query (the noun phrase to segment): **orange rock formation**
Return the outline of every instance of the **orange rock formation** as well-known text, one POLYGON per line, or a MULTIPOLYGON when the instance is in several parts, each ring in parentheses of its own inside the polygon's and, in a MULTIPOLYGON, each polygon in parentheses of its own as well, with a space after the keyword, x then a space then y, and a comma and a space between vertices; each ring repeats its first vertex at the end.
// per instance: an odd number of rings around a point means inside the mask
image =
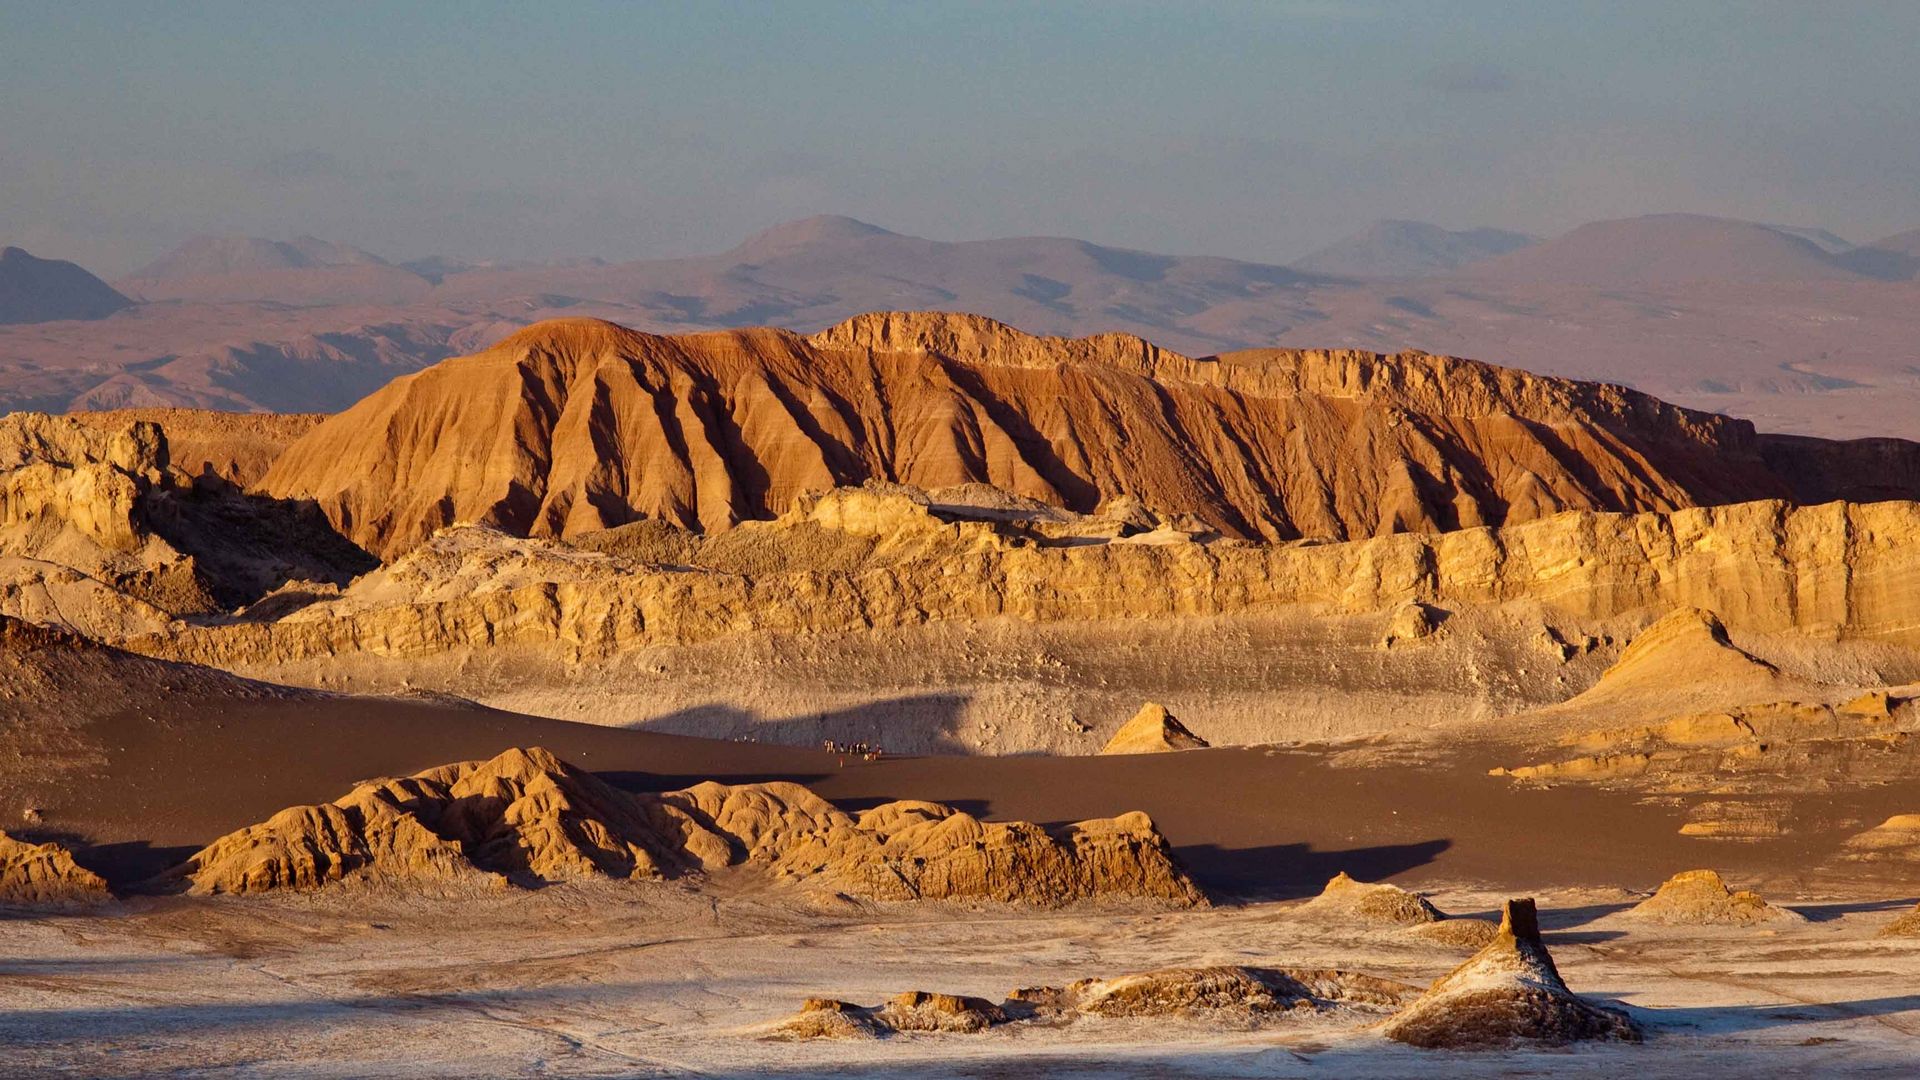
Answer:
POLYGON ((1129 495, 1166 514, 1187 514, 1228 535, 1265 539, 1353 537, 1523 522, 1568 509, 1651 511, 1773 497, 1830 498, 1845 463, 1765 447, 1747 422, 1682 409, 1618 387, 1545 378, 1475 362, 1423 354, 1263 350, 1193 360, 1121 334, 1073 340, 1033 337, 982 317, 936 313, 863 315, 807 338, 769 328, 662 338, 587 319, 540 323, 485 351, 400 378, 294 443, 262 480, 273 495, 315 499, 345 535, 386 558, 406 551, 450 523, 487 523, 520 535, 573 536, 649 517, 704 531, 782 514, 801 494, 878 478, 932 488, 975 481, 1084 513, 1108 496, 1129 495))

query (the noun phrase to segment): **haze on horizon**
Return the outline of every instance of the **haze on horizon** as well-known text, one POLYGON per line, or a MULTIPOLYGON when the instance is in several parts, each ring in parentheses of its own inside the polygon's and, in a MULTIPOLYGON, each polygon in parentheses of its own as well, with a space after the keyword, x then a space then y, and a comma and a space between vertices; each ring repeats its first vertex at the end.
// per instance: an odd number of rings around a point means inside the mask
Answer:
POLYGON ((1911 4, 1547 5, 1478 2, 1443 6, 1314 0, 1276 4, 658 5, 576 4, 554 12, 496 4, 308 5, 297 11, 238 4, 73 6, 0 1, 0 89, 8 114, 0 157, 0 241, 120 275, 194 233, 312 234, 395 258, 661 257, 722 250, 766 225, 826 211, 933 238, 1066 234, 1121 246, 1283 263, 1388 216, 1552 235, 1586 221, 1669 210, 1826 228, 1861 243, 1920 225, 1920 90, 1911 78, 1920 7, 1911 4))

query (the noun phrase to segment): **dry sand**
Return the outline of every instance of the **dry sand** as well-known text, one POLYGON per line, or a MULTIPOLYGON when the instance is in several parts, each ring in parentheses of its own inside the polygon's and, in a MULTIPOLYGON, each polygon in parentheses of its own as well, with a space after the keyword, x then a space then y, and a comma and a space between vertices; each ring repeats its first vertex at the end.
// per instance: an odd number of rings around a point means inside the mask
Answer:
MULTIPOLYGON (((712 896, 667 886, 561 887, 506 897, 405 899, 355 891, 253 902, 151 901, 118 915, 0 921, 0 1035, 9 1076, 846 1076, 1053 1077, 1622 1075, 1909 1075, 1920 1026, 1920 946, 1873 937, 1894 911, 1885 902, 1808 905, 1813 920, 1772 933, 1651 927, 1600 929, 1593 920, 1621 908, 1615 893, 1563 893, 1544 897, 1545 938, 1570 986, 1598 1000, 1626 1006, 1647 1031, 1646 1044, 1450 1054, 1402 1047, 1344 1017, 1290 1014, 1268 1025, 1227 1030, 1207 1021, 1082 1019, 1062 1027, 851 1042, 764 1043, 757 1035, 814 995, 870 1002, 913 987, 1001 999, 1011 988, 1183 964, 1263 964, 1340 967, 1423 985, 1457 965, 1465 953, 1387 931, 1336 936, 1271 904, 1157 915, 1015 914, 989 906, 795 912, 771 896, 712 896)), ((1500 894, 1449 888, 1435 896, 1448 909, 1486 916, 1500 894)))
MULTIPOLYGON (((1634 793, 1586 787, 1532 788, 1486 774, 1498 752, 1469 750, 1430 762, 1341 768, 1342 755, 1310 748, 1215 748, 1171 754, 1092 757, 902 757, 871 762, 811 749, 698 739, 536 718, 449 703, 309 696, 257 700, 177 696, 147 706, 116 710, 82 730, 104 760, 30 796, 43 818, 27 838, 69 838, 96 844, 80 860, 118 884, 156 872, 216 837, 294 804, 328 801, 364 778, 410 773, 447 762, 489 757, 512 746, 538 745, 631 790, 668 790, 702 780, 795 779, 849 810, 897 798, 934 799, 987 818, 1057 823, 1142 809, 1152 817, 1205 888, 1306 897, 1343 869, 1364 880, 1484 882, 1513 889, 1554 885, 1614 885, 1650 889, 1674 871, 1711 864, 1752 883, 1800 888, 1822 884, 1812 871, 1860 828, 1912 808, 1910 793, 1895 785, 1823 794, 1802 831, 1760 842, 1727 845, 1680 835, 1685 809, 1646 801, 1634 793)), ((0 784, 0 820, 21 821, 26 797, 0 784)), ((1858 881, 1863 870, 1851 866, 1835 881, 1858 881)))

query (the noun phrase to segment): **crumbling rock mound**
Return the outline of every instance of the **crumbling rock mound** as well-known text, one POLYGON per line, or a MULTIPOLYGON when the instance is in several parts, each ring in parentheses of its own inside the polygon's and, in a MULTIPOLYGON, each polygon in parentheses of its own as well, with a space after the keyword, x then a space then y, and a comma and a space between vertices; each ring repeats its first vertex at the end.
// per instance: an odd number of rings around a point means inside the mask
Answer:
POLYGON ((1792 911, 1771 905, 1753 891, 1732 891, 1717 872, 1708 869, 1681 872, 1668 879, 1651 897, 1624 913, 1623 917, 1670 925, 1725 925, 1744 926, 1777 922, 1801 922, 1803 917, 1792 911))
POLYGON ((1153 1017, 1205 1015, 1214 1019, 1247 1022, 1265 1014, 1312 1006, 1313 998, 1306 987, 1284 973, 1238 966, 1167 969, 1103 979, 1081 980, 1065 988, 1060 999, 1061 1006, 1084 1014, 1108 1017, 1153 1017))
POLYGON ((1449 918, 1423 896, 1386 883, 1365 883, 1357 881, 1343 871, 1328 881, 1321 894, 1295 910, 1299 916, 1314 918, 1330 918, 1372 925, 1408 926, 1438 922, 1449 918))
POLYGON ((1689 606, 1675 609, 1637 634, 1596 685, 1575 699, 1574 704, 1590 704, 1634 694, 1671 694, 1675 688, 1696 684, 1712 685, 1722 693, 1747 694, 1746 700, 1757 700, 1765 696, 1787 696, 1780 691, 1795 688, 1774 666, 1732 645, 1725 625, 1716 613, 1689 606))
POLYGON ((1379 642, 1381 648, 1390 648, 1430 638, 1439 630, 1446 614, 1420 602, 1409 602, 1399 607, 1393 614, 1379 642))
POLYGON ((69 849, 55 843, 32 844, 17 839, 0 830, 0 904, 61 905, 102 901, 111 898, 106 882, 96 874, 76 864, 69 849))
POLYGON ((1426 1048, 1462 1049, 1493 1048, 1519 1043, 1558 1044, 1597 1039, 1639 1041, 1639 1026, 1621 1010, 1594 1005, 1572 993, 1559 974, 1539 932, 1533 900, 1508 900, 1496 939, 1384 1024, 1381 1032, 1390 1039, 1426 1048))
POLYGON ((1879 932, 1880 937, 1920 937, 1920 905, 1897 917, 1879 932))
POLYGON ((1209 743, 1188 729, 1163 706, 1149 702, 1114 734, 1098 753, 1105 755, 1166 752, 1209 747, 1209 743))
POLYGON ((1920 862, 1920 814, 1909 813, 1891 816, 1878 825, 1853 835, 1844 842, 1842 857, 1850 861, 1871 862, 1920 862))
POLYGON ((338 536, 314 509, 250 496, 212 476, 189 482, 169 471, 170 448, 158 424, 134 418, 112 426, 101 420, 16 412, 0 419, 0 610, 112 639, 169 629, 172 616, 204 614, 239 605, 295 577, 341 583, 372 566, 370 558, 338 536))
POLYGON ((1316 1013, 1338 1009, 1376 1015, 1412 1000, 1418 988, 1391 980, 1340 970, 1218 966, 1167 969, 1077 981, 1065 987, 1047 986, 1016 989, 999 1006, 980 998, 914 991, 901 994, 879 1006, 865 1007, 827 998, 809 998, 797 1014, 777 1023, 767 1033, 772 1039, 868 1038, 900 1032, 974 1033, 1005 1024, 1060 1024, 1083 1018, 1198 1020, 1209 1024, 1249 1027, 1298 1011, 1316 1013))
POLYGON ((581 318, 530 326, 487 350, 402 377, 300 438, 268 470, 261 487, 275 496, 316 500, 343 534, 389 560, 457 521, 492 525, 517 535, 571 537, 652 517, 701 532, 780 515, 802 494, 879 478, 932 489, 977 482, 1085 514, 1109 496, 1130 496, 1168 516, 1189 515, 1223 535, 1253 539, 1344 538, 1517 523, 1572 509, 1637 512, 1795 495, 1798 488, 1773 472, 1749 423, 1682 409, 1618 387, 1551 379, 1447 357, 1269 349, 1194 360, 1116 333, 1078 340, 1033 337, 979 316, 927 312, 866 314, 809 337, 768 328, 661 337, 581 318))
POLYGON ((896 801, 850 817, 799 785, 781 782, 732 786, 709 782, 658 795, 631 795, 534 747, 363 785, 330 805, 295 807, 213 842, 164 878, 197 893, 243 893, 316 887, 347 879, 412 883, 494 879, 530 883, 599 878, 649 880, 742 866, 781 880, 874 900, 977 898, 1048 905, 1127 897, 1185 905, 1205 903, 1145 814, 1076 823, 1056 833, 1026 822, 985 822, 941 804, 896 801))
POLYGON ((980 998, 921 991, 908 991, 897 995, 879 1008, 877 1018, 893 1031, 908 1032, 969 1033, 983 1030, 992 1025, 1006 1022, 1007 1016, 1001 1007, 980 998))
POLYGON ((1475 951, 1485 947, 1498 937, 1499 930, 1496 924, 1485 919, 1449 916, 1437 922, 1417 924, 1407 928, 1407 934, 1445 947, 1475 951))
POLYGON ((766 1033, 766 1038, 788 1040, 833 1039, 874 1039, 887 1032, 877 1018, 879 1007, 863 1007, 838 999, 810 998, 804 1001, 799 1012, 773 1025, 766 1033))

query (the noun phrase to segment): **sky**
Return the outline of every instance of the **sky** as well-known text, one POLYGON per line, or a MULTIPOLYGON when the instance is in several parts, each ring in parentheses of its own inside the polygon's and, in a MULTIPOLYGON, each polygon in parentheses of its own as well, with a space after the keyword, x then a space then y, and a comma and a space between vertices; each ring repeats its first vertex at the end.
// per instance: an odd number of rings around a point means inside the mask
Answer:
POLYGON ((316 235, 392 257, 645 259, 723 250, 772 223, 836 212, 911 234, 946 239, 1057 234, 1162 252, 1285 262, 1385 217, 1553 234, 1592 220, 1678 210, 1829 229, 1861 242, 1920 226, 1920 2, 1532 2, 1002 3, 486 3, 115 3, 0 0, 0 241, 121 275, 193 234, 316 235))

